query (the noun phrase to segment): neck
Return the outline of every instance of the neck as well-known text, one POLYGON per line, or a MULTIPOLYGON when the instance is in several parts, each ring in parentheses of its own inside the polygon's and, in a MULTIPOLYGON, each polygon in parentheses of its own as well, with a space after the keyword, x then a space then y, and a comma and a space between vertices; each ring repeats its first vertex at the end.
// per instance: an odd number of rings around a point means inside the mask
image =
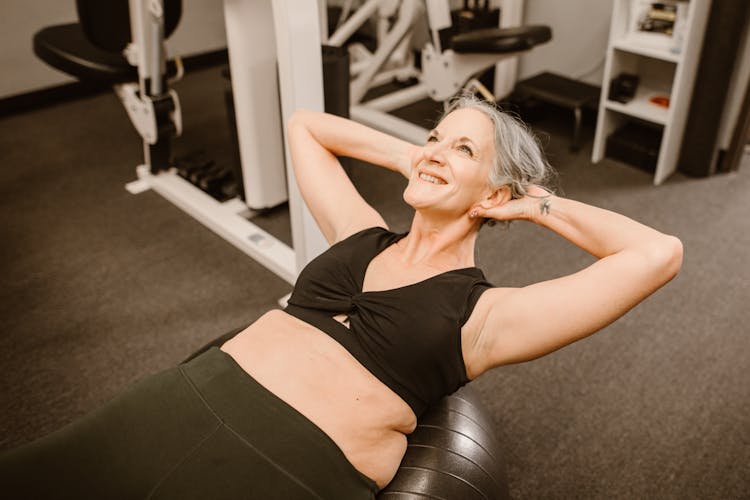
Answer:
POLYGON ((454 219, 448 222, 431 219, 417 211, 414 217, 409 234, 401 242, 401 256, 403 260, 411 264, 420 264, 444 270, 474 266, 474 254, 478 227, 475 221, 468 219, 454 219))

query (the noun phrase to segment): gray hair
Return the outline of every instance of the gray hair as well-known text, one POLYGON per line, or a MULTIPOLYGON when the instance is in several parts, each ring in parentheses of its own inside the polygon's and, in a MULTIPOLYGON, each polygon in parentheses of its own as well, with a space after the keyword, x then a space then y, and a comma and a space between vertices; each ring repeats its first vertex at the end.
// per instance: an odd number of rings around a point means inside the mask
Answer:
POLYGON ((454 110, 469 108, 481 111, 491 120, 494 126, 494 135, 495 155, 488 181, 490 186, 494 188, 509 186, 513 198, 520 198, 526 195, 528 187, 533 184, 549 189, 548 185, 555 174, 553 169, 546 161, 537 138, 521 120, 508 113, 501 110, 493 104, 478 98, 472 93, 465 92, 452 99, 440 119, 441 120, 454 110))

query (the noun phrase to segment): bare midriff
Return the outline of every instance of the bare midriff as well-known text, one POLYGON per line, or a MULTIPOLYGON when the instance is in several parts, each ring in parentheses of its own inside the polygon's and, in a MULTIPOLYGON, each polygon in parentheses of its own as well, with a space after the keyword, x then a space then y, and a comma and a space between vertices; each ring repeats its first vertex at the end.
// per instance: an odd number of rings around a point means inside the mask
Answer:
POLYGON ((375 377, 336 341, 315 327, 279 310, 269 312, 220 348, 228 354, 250 375, 262 385, 306 417, 333 440, 356 469, 373 480, 382 488, 392 479, 396 472, 407 447, 406 435, 412 432, 416 425, 416 418, 410 407, 394 392, 375 377))

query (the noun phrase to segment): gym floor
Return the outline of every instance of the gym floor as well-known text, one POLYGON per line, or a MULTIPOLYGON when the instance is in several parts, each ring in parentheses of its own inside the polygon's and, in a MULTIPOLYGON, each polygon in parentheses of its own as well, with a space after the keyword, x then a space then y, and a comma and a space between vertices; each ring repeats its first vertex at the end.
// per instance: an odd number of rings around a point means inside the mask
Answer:
MULTIPOLYGON (((550 111, 532 123, 559 175, 563 195, 625 214, 681 238, 685 248, 684 268, 675 280, 601 333, 534 362, 497 369, 474 383, 494 416, 495 428, 505 450, 511 492, 515 498, 746 498, 750 476, 750 335, 750 266, 747 261, 750 244, 750 163, 737 172, 699 180, 675 174, 663 186, 653 187, 650 173, 610 160, 590 164, 593 124, 586 123, 581 152, 568 151, 572 124, 570 113, 550 111)), ((0 119, 0 242, 0 318, 4 326, 0 342, 0 449, 16 446, 56 429, 93 408, 139 378, 175 364, 204 343, 230 329, 252 322, 292 288, 286 283, 151 191, 132 196, 124 188, 142 157, 140 141, 115 95, 106 93, 0 119)), ((478 264, 496 285, 519 286, 573 272, 592 262, 592 257, 553 234, 529 224, 515 223, 508 229, 484 228, 479 239, 478 264)), ((185 132, 174 144, 177 156, 201 150, 219 161, 232 161, 232 144, 224 104, 221 67, 191 72, 176 87, 182 103, 185 132)), ((412 211, 400 199, 405 182, 395 174, 366 165, 353 164, 352 179, 395 230, 407 230, 412 211)), ((285 242, 290 240, 287 212, 282 206, 254 220, 285 242)), ((414 121, 432 120, 430 105, 407 111, 414 121)))

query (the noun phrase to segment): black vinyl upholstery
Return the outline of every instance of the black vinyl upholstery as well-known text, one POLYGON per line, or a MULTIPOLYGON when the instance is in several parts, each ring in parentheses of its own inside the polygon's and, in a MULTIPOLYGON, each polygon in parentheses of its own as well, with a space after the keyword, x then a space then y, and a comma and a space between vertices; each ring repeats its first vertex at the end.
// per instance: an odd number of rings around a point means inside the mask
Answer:
MULTIPOLYGON (((131 29, 129 11, 129 0, 76 0, 76 6, 80 23, 86 36, 93 44, 102 49, 115 52, 123 50, 131 40, 131 29)), ((176 28, 180 21, 182 10, 181 0, 163 0, 164 20, 164 39, 168 38, 176 28)))
POLYGON ((535 46, 549 41, 552 37, 551 29, 547 26, 536 25, 508 28, 491 28, 476 30, 451 36, 450 47, 457 53, 509 53, 531 49, 535 46))
POLYGON ((76 7, 81 27, 88 40, 101 49, 114 52, 122 51, 131 40, 131 27, 128 0, 109 0, 105 2, 98 0, 76 0, 76 7))
POLYGON ((104 81, 112 84, 138 80, 138 70, 136 66, 131 66, 121 53, 104 50, 90 43, 78 22, 69 24, 51 26, 38 31, 33 38, 33 49, 37 57, 56 69, 82 80, 104 81))
MULTIPOLYGON (((37 57, 56 69, 82 80, 89 80, 113 84, 138 81, 138 68, 129 64, 122 52, 131 39, 130 20, 127 0, 108 1, 94 0, 77 0, 76 4, 80 22, 46 27, 35 33, 33 39, 33 49, 37 57)), ((164 0, 164 36, 165 40, 175 30, 181 17, 181 0, 164 0)), ((173 61, 168 61, 167 76, 172 76, 178 72, 173 61)))
MULTIPOLYGON (((486 408, 471 385, 467 385, 428 409, 420 418, 416 429, 408 438, 407 450, 397 473, 389 485, 377 495, 378 500, 422 500, 430 498, 449 500, 492 500, 509 498, 503 455, 499 444, 492 430, 492 422, 486 408)), ((189 357, 186 362, 213 346, 219 346, 240 332, 241 328, 227 333, 204 346, 189 357)))

